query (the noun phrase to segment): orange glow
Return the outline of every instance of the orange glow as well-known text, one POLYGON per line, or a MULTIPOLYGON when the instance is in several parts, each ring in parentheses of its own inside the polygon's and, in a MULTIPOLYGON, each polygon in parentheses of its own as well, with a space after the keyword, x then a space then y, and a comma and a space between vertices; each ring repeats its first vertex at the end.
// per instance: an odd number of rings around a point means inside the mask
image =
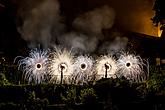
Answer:
POLYGON ((162 37, 161 36, 163 30, 160 30, 160 26, 161 27, 159 23, 158 28, 158 37, 162 37))
POLYGON ((151 19, 155 14, 155 13, 152 8, 153 8, 154 2, 156 0, 124 0, 126 1, 120 0, 116 0, 121 2, 117 2, 117 7, 115 7, 116 13, 117 14, 116 18, 117 26, 124 28, 122 29, 126 29, 130 31, 131 31, 148 35, 156 37, 158 37, 160 36, 160 32, 158 36, 158 28, 154 26, 152 21, 151 19), (126 13, 130 13, 128 14, 126 16, 126 13), (118 3, 122 2, 121 3, 121 4, 118 3))

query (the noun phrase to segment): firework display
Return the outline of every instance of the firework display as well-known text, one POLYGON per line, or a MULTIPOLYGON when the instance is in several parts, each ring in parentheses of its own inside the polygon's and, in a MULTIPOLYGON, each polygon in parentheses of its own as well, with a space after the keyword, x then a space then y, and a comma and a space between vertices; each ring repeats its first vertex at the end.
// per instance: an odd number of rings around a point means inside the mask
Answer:
POLYGON ((86 56, 80 55, 82 56, 79 56, 77 57, 75 62, 74 65, 74 71, 73 73, 75 74, 73 74, 74 78, 73 76, 74 80, 73 79, 74 83, 74 84, 85 83, 94 79, 94 61, 92 57, 86 56))
POLYGON ((52 77, 51 78, 51 82, 56 83, 70 83, 72 78, 71 77, 72 73, 73 75, 73 68, 74 58, 71 52, 66 50, 67 49, 57 49, 57 47, 53 53, 52 51, 52 58, 48 61, 50 61, 49 73, 52 77))
POLYGON ((46 82, 49 82, 57 84, 86 84, 91 81, 95 80, 99 80, 103 78, 114 78, 118 77, 119 78, 124 77, 129 80, 131 81, 140 82, 146 80, 148 76, 149 70, 149 65, 147 61, 146 62, 139 56, 133 55, 135 54, 122 53, 118 59, 116 59, 109 55, 103 55, 95 59, 88 55, 82 55, 75 57, 72 52, 65 49, 57 48, 53 49, 51 52, 47 50, 33 49, 30 51, 29 56, 18 61, 18 69, 23 71, 23 78, 29 82, 41 83, 47 79, 49 80, 46 82))
POLYGON ((111 56, 107 55, 109 56, 102 56, 97 60, 96 69, 97 73, 96 77, 97 75, 96 79, 107 78, 113 77, 113 78, 117 77, 115 76, 117 69, 117 65, 115 59, 114 60, 111 56))
POLYGON ((144 62, 140 56, 138 56, 131 54, 125 53, 120 56, 120 57, 117 61, 117 65, 119 78, 120 77, 124 76, 126 78, 130 80, 132 80, 138 82, 143 81, 146 76, 145 74, 144 67, 148 66, 144 63, 144 62))
POLYGON ((47 77, 47 72, 48 56, 48 51, 46 50, 34 49, 30 51, 29 56, 29 57, 24 58, 20 60, 19 59, 18 65, 18 69, 23 71, 24 80, 25 79, 29 81, 27 82, 31 82, 40 83, 45 80, 46 75, 47 77))

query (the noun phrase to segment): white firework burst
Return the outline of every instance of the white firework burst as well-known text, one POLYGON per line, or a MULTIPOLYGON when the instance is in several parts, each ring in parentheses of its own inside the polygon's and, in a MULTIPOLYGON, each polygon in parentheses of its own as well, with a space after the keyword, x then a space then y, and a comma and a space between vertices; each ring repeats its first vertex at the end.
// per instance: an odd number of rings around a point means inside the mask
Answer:
POLYGON ((74 72, 73 76, 74 84, 80 84, 87 83, 87 82, 92 80, 93 78, 94 80, 94 61, 92 57, 86 56, 80 55, 82 56, 79 56, 77 57, 75 62, 74 65, 74 72))
POLYGON ((119 63, 117 65, 118 69, 118 73, 119 77, 125 76, 124 77, 130 80, 138 82, 143 81, 146 76, 145 72, 144 71, 144 66, 146 66, 146 65, 140 56, 136 56, 132 54, 123 53, 125 54, 121 55, 117 62, 119 63))
POLYGON ((103 78, 108 78, 112 77, 115 78, 116 77, 115 73, 116 75, 117 67, 116 60, 112 57, 109 55, 108 56, 104 55, 106 56, 102 56, 97 60, 96 69, 97 73, 96 78, 97 80, 103 78))
POLYGON ((40 83, 45 80, 45 79, 47 75, 47 71, 48 57, 48 52, 50 51, 46 50, 42 50, 35 48, 36 49, 32 49, 29 54, 29 57, 24 58, 18 61, 18 69, 23 71, 24 78, 30 82, 40 83))
POLYGON ((71 51, 67 51, 66 49, 59 49, 55 48, 55 52, 52 52, 52 59, 50 59, 49 72, 50 70, 51 79, 50 81, 54 83, 70 83, 71 77, 71 76, 73 73, 73 69, 74 57, 71 53, 71 51))

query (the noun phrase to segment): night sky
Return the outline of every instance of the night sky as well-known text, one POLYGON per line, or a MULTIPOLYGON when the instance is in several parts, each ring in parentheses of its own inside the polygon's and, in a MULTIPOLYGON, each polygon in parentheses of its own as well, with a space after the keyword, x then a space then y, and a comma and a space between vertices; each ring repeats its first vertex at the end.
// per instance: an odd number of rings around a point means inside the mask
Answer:
MULTIPOLYGON (((70 31, 73 31, 72 23, 73 23, 76 17, 90 11, 105 5, 107 5, 115 10, 115 17, 113 26, 109 29, 107 30, 114 30, 112 29, 116 28, 119 30, 130 31, 144 34, 156 37, 158 36, 158 28, 153 26, 151 19, 154 15, 154 11, 152 9, 154 4, 154 0, 114 0, 100 0, 102 1, 96 0, 59 0, 59 12, 60 18, 62 15, 62 23, 65 24, 65 29, 61 28, 56 30, 55 32, 60 33, 61 29, 63 33, 66 33, 70 31)), ((25 19, 31 19, 29 20, 37 19, 33 17, 39 16, 41 19, 43 14, 39 14, 31 16, 29 16, 29 10, 34 9, 44 3, 44 0, 38 1, 40 0, 32 1, 34 0, 29 0, 28 2, 25 0, 12 0, 8 1, 2 0, 0 7, 0 51, 2 52, 16 54, 23 50, 31 41, 24 38, 20 32, 19 28, 18 27, 23 25, 25 19)), ((36 27, 38 27, 42 31, 41 27, 49 27, 49 23, 45 22, 46 21, 44 17, 43 16, 43 21, 39 19, 35 21, 38 22, 36 27), (40 23, 42 24, 47 23, 47 25, 40 25, 40 23)), ((100 35, 99 41, 104 42, 106 38, 111 40, 111 35, 105 36, 100 35)), ((96 40, 92 37, 94 34, 91 35, 87 34, 89 36, 86 38, 92 41, 88 43, 92 45, 94 44, 90 43, 96 40)), ((33 39, 35 43, 41 42, 39 36, 37 38, 33 39)), ((50 17, 52 13, 50 12, 52 8, 51 7, 49 11, 49 8, 47 14, 52 20, 53 16, 52 18, 50 17)), ((29 30, 26 32, 32 32, 34 31, 36 33, 34 29, 29 30)), ((34 35, 34 33, 28 35, 31 37, 30 35, 34 35)), ((58 15, 53 17, 58 18, 58 15)), ((89 49, 89 51, 94 51, 91 49, 89 49)), ((39 35, 41 34, 37 34, 35 35, 39 35)), ((46 8, 45 7, 44 12, 46 8)), ((50 25, 52 25, 51 22, 50 25)), ((48 33, 47 31, 46 34, 48 33)))

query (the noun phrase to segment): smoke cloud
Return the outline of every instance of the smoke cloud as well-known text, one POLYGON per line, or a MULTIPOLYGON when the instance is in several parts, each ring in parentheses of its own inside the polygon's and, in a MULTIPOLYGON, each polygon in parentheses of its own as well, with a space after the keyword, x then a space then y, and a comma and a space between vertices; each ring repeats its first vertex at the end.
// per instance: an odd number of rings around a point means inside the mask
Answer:
POLYGON ((30 48, 34 48, 40 45, 44 48, 48 48, 52 46, 59 45, 66 47, 73 50, 74 52, 79 53, 89 53, 97 51, 102 52, 115 52, 120 50, 126 47, 128 40, 127 38, 122 36, 120 33, 110 35, 111 39, 110 41, 105 41, 104 37, 102 30, 104 29, 108 29, 112 28, 114 23, 115 17, 115 13, 114 9, 106 5, 84 13, 78 16, 73 20, 72 27, 68 27, 74 29, 69 32, 66 32, 66 25, 64 24, 64 20, 62 16, 60 14, 60 5, 58 1, 56 0, 47 0, 35 1, 33 5, 31 0, 30 1, 26 1, 25 5, 20 6, 18 12, 19 23, 21 18, 22 22, 22 23, 18 24, 17 28, 20 33, 22 38, 28 42, 30 48), (102 46, 98 47, 98 43, 102 40, 102 46))
POLYGON ((102 31, 103 29, 112 28, 112 27, 114 23, 115 16, 115 12, 114 12, 113 8, 112 8, 108 6, 102 6, 102 7, 94 9, 94 10, 84 13, 85 14, 80 15, 74 19, 73 24, 72 23, 73 29, 77 32, 73 32, 66 34, 62 37, 63 39, 63 44, 67 44, 67 46, 72 47, 74 50, 84 52, 90 53, 96 51, 97 46, 99 41, 103 35, 102 31), (68 42, 65 42, 66 41, 68 42))
POLYGON ((99 49, 99 53, 111 53, 113 56, 113 54, 117 54, 117 53, 126 49, 128 42, 128 38, 126 36, 122 35, 123 34, 117 31, 113 31, 112 33, 111 31, 111 39, 112 40, 103 42, 99 49))
POLYGON ((73 27, 78 31, 86 33, 90 35, 90 34, 94 35, 98 35, 102 34, 102 29, 112 28, 111 27, 113 26, 115 17, 115 10, 114 12, 113 8, 110 7, 106 5, 88 12, 81 15, 76 18, 73 23, 73 27))
POLYGON ((61 23, 62 17, 59 15, 60 11, 60 6, 57 0, 43 0, 39 1, 33 1, 25 2, 25 4, 19 8, 18 13, 19 16, 22 21, 22 24, 18 26, 18 30, 20 33, 23 39, 29 42, 29 47, 32 48, 36 47, 39 45, 40 45, 44 48, 48 48, 51 44, 55 42, 57 36, 61 35, 64 31, 65 27, 64 24, 61 23))
POLYGON ((62 36, 61 35, 61 39, 59 39, 60 43, 61 44, 68 48, 73 50, 74 52, 78 54, 79 53, 89 53, 95 51, 97 47, 98 41, 97 37, 92 36, 88 36, 84 34, 75 32, 69 32, 71 33, 67 33, 62 36))

